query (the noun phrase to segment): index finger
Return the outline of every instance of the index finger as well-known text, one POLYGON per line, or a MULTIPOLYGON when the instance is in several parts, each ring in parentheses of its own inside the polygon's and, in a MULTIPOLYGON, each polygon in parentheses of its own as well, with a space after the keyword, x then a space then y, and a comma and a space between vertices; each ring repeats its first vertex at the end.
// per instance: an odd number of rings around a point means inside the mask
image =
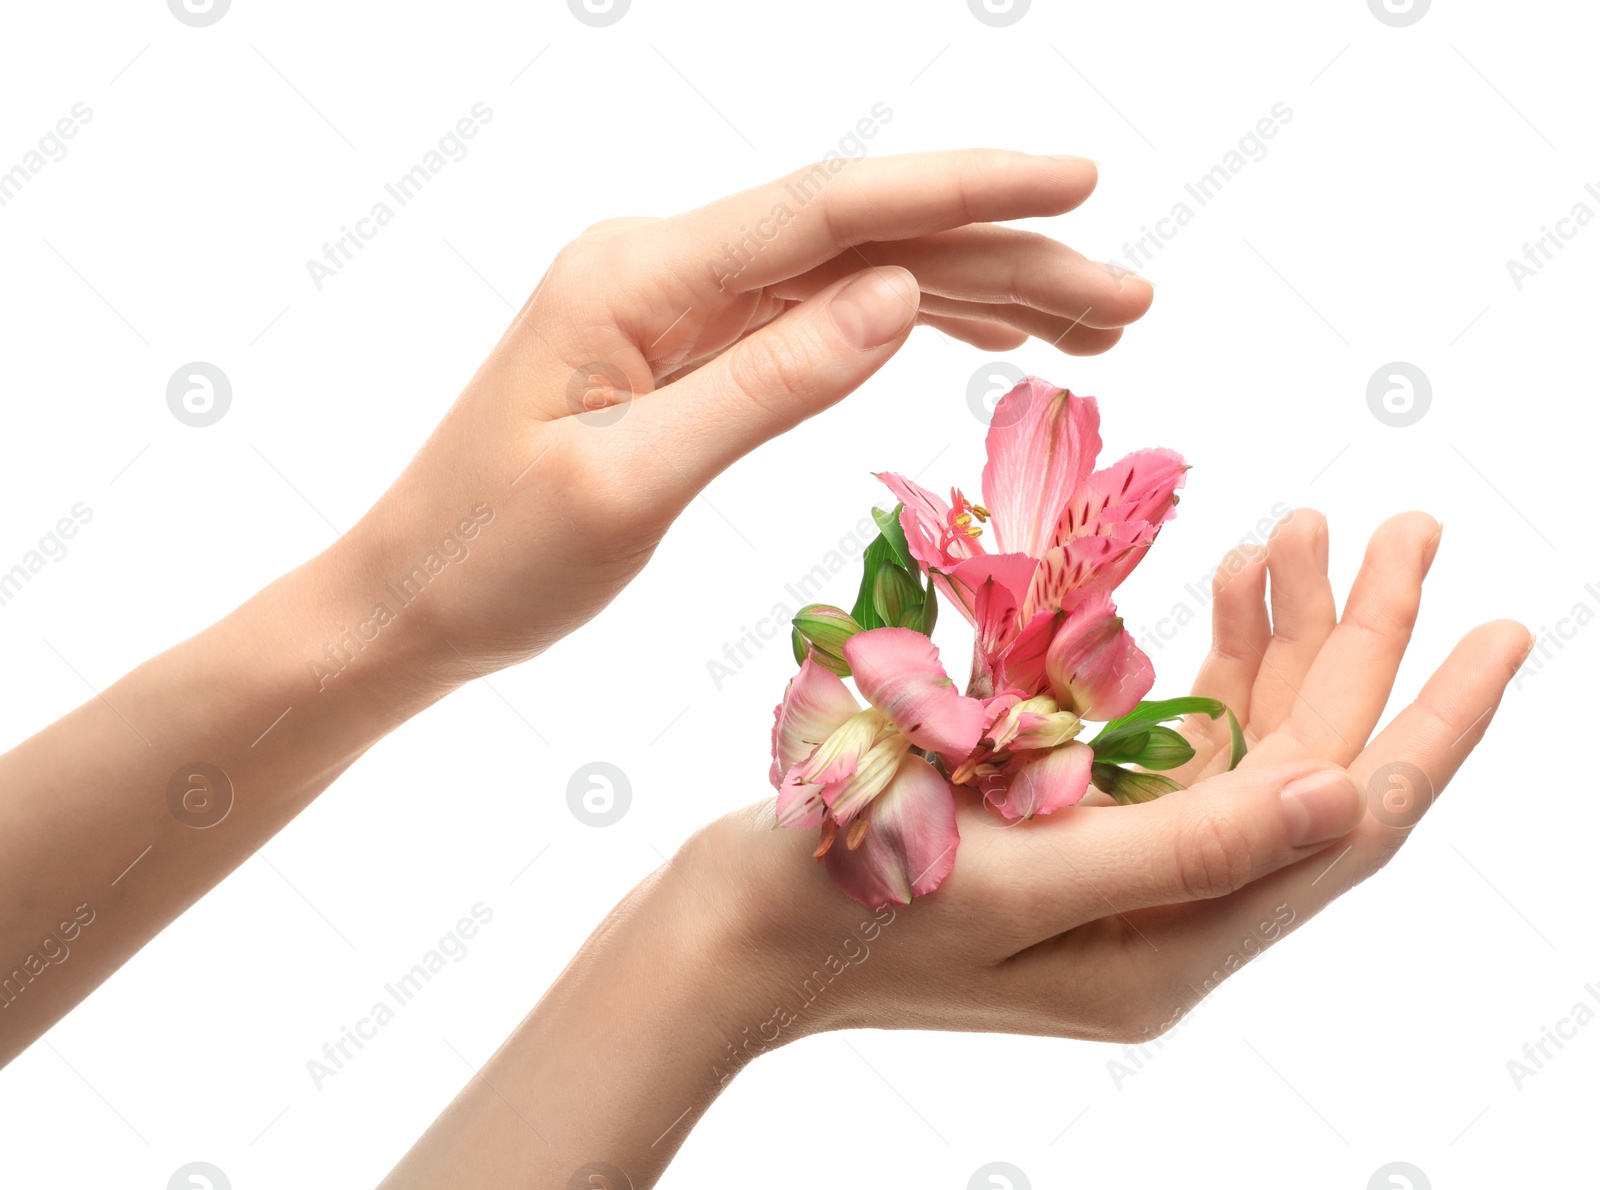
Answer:
POLYGON ((908 239, 975 223, 1057 215, 1077 207, 1093 190, 1097 180, 1096 163, 1081 157, 1036 155, 998 149, 971 149, 866 159, 838 158, 822 161, 771 182, 653 224, 646 251, 703 292, 743 293, 804 273, 851 247, 875 241, 908 239))

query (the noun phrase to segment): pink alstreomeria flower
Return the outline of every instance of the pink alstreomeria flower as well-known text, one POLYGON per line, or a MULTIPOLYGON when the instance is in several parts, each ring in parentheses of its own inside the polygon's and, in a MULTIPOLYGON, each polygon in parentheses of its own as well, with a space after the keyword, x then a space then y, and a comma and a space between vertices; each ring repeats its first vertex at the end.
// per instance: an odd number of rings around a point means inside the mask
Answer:
POLYGON ((879 475, 903 503, 901 522, 911 554, 977 629, 969 694, 985 699, 987 719, 980 746, 950 772, 957 785, 972 782, 1008 817, 1027 817, 1079 802, 1089 786, 1093 752, 1075 739, 1084 719, 1108 720, 1130 712, 1153 685, 1153 667, 1117 617, 1109 593, 1136 565, 1174 510, 1187 467, 1177 453, 1163 449, 1140 450, 1110 467, 1091 473, 1100 450, 1097 404, 1037 379, 1028 377, 997 404, 987 439, 983 505, 974 504, 955 488, 950 503, 896 474, 879 475), (983 549, 983 524, 992 526, 996 553, 983 549))
POLYGON ((807 657, 775 711, 771 779, 778 790, 778 826, 823 829, 817 856, 824 858, 835 884, 870 909, 908 901, 937 887, 953 866, 959 839, 951 783, 926 757, 937 756, 949 771, 971 755, 989 718, 982 701, 961 695, 941 666, 931 639, 908 628, 886 627, 856 633, 842 645, 855 684, 870 706, 862 708, 840 678, 807 657))
POLYGON ((1176 452, 1160 448, 1141 450, 1102 470, 1091 472, 1101 448, 1097 403, 1030 376, 997 403, 986 441, 987 461, 982 477, 984 504, 975 504, 956 488, 949 502, 895 473, 878 475, 903 503, 901 522, 911 554, 977 630, 969 695, 987 697, 1008 686, 1041 688, 1043 656, 1061 622, 1050 620, 1099 591, 1110 591, 1134 568, 1174 509, 1187 466, 1176 452), (981 541, 985 522, 992 529, 995 551, 987 551, 981 541))

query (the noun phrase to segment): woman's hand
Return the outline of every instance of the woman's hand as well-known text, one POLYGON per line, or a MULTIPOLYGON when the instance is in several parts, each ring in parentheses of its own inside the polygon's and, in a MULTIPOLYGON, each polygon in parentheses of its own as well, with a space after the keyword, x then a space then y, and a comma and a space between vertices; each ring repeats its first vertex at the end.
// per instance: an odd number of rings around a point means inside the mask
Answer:
POLYGON ((669 524, 709 479, 741 454, 845 396, 892 356, 917 319, 994 350, 1040 334, 1070 352, 1104 351, 1151 302, 1150 286, 1041 237, 984 222, 1067 212, 1090 194, 1097 174, 1089 161, 977 150, 819 166, 673 219, 613 221, 591 229, 566 249, 415 460, 361 522, 321 555, 277 580, 221 621, 146 663, 1 758, 0 899, 21 908, 0 920, 0 952, 27 957, 32 975, 0 991, 0 1065, 18 1053, 177 915, 270 838, 376 740, 462 683, 536 653, 595 614, 641 568, 669 524), (60 971, 30 951, 74 912, 96 922, 60 971), (606 393, 624 402, 584 412, 606 393))
POLYGON ((932 895, 875 915, 844 896, 811 858, 812 833, 774 830, 770 800, 734 813, 702 830, 611 916, 527 1021, 385 1184, 442 1187, 429 1168, 490 1187, 504 1170, 537 1171, 556 1186, 593 1161, 621 1170, 635 1190, 651 1184, 698 1115, 745 1062, 787 1041, 824 1030, 857 1027, 998 1031, 1115 1041, 1147 1041, 1168 1029, 1224 978, 1387 862, 1478 741, 1531 640, 1523 626, 1500 620, 1470 631, 1406 710, 1373 736, 1416 618, 1423 580, 1439 543, 1439 525, 1420 512, 1397 515, 1375 533, 1341 617, 1326 574, 1326 523, 1308 509, 1284 519, 1266 551, 1231 553, 1218 572, 1213 647, 1194 688, 1237 709, 1253 749, 1236 771, 1227 770, 1228 730, 1203 719, 1187 728, 1197 746, 1187 789, 1138 806, 1088 804, 1009 824, 970 797, 959 810, 961 845, 954 871, 932 895))
POLYGON ((1079 205, 1095 187, 1096 167, 1085 159, 976 150, 821 164, 671 219, 617 219, 596 225, 564 249, 505 335, 413 463, 352 534, 376 581, 392 582, 416 568, 477 509, 471 564, 418 579, 420 618, 448 683, 530 657, 598 612, 643 565, 672 521, 711 479, 742 454, 847 396, 895 354, 917 321, 990 350, 1011 349, 1033 334, 1075 355, 1103 352, 1148 308, 1154 294, 1146 281, 1087 259, 1043 235, 993 225, 993 221, 1060 214, 1079 205))
MULTIPOLYGON (((1387 862, 1483 734, 1531 639, 1525 627, 1505 620, 1468 633, 1410 706, 1373 737, 1418 612, 1423 581, 1439 543, 1440 525, 1424 513, 1399 514, 1377 529, 1341 617, 1326 572, 1328 527, 1319 513, 1303 509, 1284 519, 1266 551, 1233 553, 1218 570, 1213 647, 1192 691, 1235 708, 1252 749, 1230 774, 1228 725, 1197 716, 1186 727, 1198 756, 1173 776, 1190 788, 1138 806, 1089 804, 1010 824, 969 799, 960 812, 961 845, 955 869, 936 893, 901 910, 875 955, 811 1026, 969 1028, 1112 1040, 1149 1039, 1170 1026, 1244 960, 1290 931, 1387 862)), ((772 811, 765 804, 715 825, 678 862, 751 904, 750 932, 787 952, 770 958, 774 977, 866 916, 803 857, 815 841, 796 832, 767 833, 772 811)))

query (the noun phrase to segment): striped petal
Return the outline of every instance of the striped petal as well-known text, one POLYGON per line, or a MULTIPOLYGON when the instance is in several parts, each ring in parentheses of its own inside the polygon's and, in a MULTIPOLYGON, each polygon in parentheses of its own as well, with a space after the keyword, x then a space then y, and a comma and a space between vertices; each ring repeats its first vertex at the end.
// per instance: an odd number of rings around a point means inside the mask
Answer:
POLYGON ((1093 398, 1081 398, 1037 378, 1028 377, 997 403, 987 438, 987 460, 982 479, 985 504, 992 515, 996 553, 1024 553, 1039 558, 1054 542, 1056 526, 1072 495, 1090 473, 1100 449, 1097 406, 1093 398))
POLYGON ((1128 714, 1154 685, 1153 666, 1116 614, 1108 592, 1096 593, 1069 615, 1046 652, 1046 669, 1052 691, 1059 705, 1083 718, 1104 721, 1128 714))

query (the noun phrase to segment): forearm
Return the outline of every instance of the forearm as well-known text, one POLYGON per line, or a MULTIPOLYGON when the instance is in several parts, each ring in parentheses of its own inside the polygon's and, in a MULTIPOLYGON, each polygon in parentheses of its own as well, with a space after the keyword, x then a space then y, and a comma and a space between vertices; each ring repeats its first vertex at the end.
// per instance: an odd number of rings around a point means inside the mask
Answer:
POLYGON ((428 664, 428 629, 420 616, 399 615, 365 641, 382 584, 357 547, 344 542, 273 583, 221 621, 142 665, 97 696, 0 758, 0 900, 7 908, 0 923, 0 1060, 8 1062, 193 902, 258 849, 376 740, 445 692, 449 683, 428 664))
POLYGON ((703 1113, 743 1068, 760 1055, 813 1033, 873 1023, 867 963, 892 925, 898 939, 905 931, 892 907, 872 913, 838 894, 810 857, 811 843, 789 832, 772 832, 769 801, 729 814, 700 831, 612 911, 534 1009, 385 1180, 383 1190, 566 1186, 644 1190, 654 1184, 703 1113))
POLYGON ((759 975, 751 944, 726 897, 705 881, 687 882, 682 854, 632 892, 606 919, 544 997, 385 1180, 383 1190, 479 1187, 566 1186, 585 1166, 611 1166, 628 1179, 574 1183, 644 1190, 655 1182, 696 1122, 742 1065, 768 1045, 764 1042, 728 1057, 772 1012, 770 982, 759 975))

